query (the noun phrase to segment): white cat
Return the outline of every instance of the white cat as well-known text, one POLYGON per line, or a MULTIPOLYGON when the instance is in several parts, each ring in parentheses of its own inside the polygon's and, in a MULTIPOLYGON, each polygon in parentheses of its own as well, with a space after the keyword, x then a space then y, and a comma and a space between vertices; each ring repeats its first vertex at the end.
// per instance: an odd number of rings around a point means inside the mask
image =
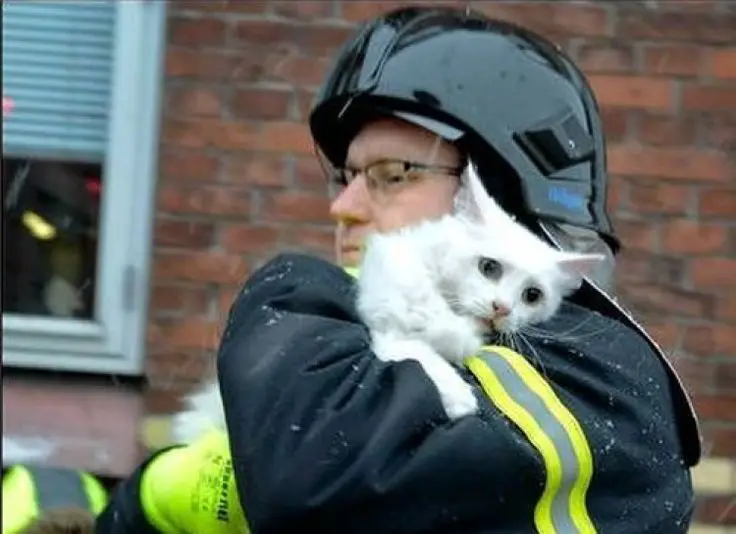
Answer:
MULTIPOLYGON (((375 234, 368 241, 359 279, 358 310, 371 332, 374 353, 384 361, 417 360, 436 386, 448 416, 454 419, 476 412, 477 403, 474 393, 453 366, 482 348, 484 334, 491 330, 512 333, 527 325, 543 321, 555 313, 564 297, 579 287, 582 273, 589 272, 604 256, 561 252, 544 242, 505 213, 485 191, 473 167, 468 165, 457 199, 455 213, 389 234, 375 234)), ((172 434, 178 442, 189 443, 213 427, 227 430, 218 382, 214 379, 185 398, 186 409, 174 416, 172 434)))
POLYGON ((477 411, 477 401, 472 389, 453 367, 482 348, 484 336, 492 331, 512 333, 525 326, 546 320, 556 312, 564 297, 579 287, 583 275, 605 258, 601 255, 570 253, 557 250, 516 222, 487 194, 473 166, 468 164, 456 202, 455 213, 391 233, 372 235, 368 240, 359 278, 358 311, 371 332, 373 349, 379 359, 386 361, 417 360, 436 387, 448 416, 453 420, 477 411))

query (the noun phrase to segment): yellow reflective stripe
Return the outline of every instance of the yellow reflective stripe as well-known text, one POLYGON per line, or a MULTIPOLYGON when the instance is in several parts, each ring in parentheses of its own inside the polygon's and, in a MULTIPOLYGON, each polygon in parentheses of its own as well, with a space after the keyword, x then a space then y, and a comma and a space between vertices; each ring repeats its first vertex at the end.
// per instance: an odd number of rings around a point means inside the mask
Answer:
POLYGON ((581 534, 595 534, 596 530, 587 511, 586 494, 593 474, 593 463, 590 448, 582 428, 570 411, 563 404, 543 377, 520 355, 504 347, 487 347, 478 355, 467 359, 466 364, 476 377, 491 400, 511 421, 515 423, 541 455, 546 471, 545 488, 535 510, 534 521, 539 534, 568 534, 575 531, 581 534))
POLYGON ((586 496, 593 474, 593 461, 591 449, 586 436, 579 422, 561 401, 549 384, 528 361, 517 353, 502 347, 498 354, 509 362, 521 376, 524 381, 542 400, 568 434, 578 465, 579 472, 570 491, 570 505, 573 521, 581 532, 596 532, 588 513, 586 503, 586 496))

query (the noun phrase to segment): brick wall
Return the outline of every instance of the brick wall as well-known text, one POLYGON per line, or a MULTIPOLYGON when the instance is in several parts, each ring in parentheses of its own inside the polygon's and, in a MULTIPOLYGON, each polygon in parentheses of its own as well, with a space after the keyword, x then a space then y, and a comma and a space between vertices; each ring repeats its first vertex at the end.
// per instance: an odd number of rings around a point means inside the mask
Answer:
MULTIPOLYGON (((193 2, 178 0, 171 3, 150 317, 148 371, 151 384, 149 408, 156 413, 173 409, 172 399, 210 369, 221 321, 235 288, 253 267, 282 248, 309 250, 329 256, 332 247, 324 185, 314 160, 305 123, 311 100, 332 54, 358 20, 394 6, 395 2, 292 2, 225 1, 193 2)), ((736 458, 736 112, 736 4, 703 0, 696 3, 668 2, 508 3, 472 2, 473 7, 526 24, 552 37, 576 58, 589 75, 602 105, 610 143, 611 203, 617 227, 628 247, 620 259, 620 296, 633 307, 667 349, 694 395, 704 426, 708 455, 736 458)), ((702 522, 736 524, 736 510, 727 491, 706 500, 699 511, 702 522)))

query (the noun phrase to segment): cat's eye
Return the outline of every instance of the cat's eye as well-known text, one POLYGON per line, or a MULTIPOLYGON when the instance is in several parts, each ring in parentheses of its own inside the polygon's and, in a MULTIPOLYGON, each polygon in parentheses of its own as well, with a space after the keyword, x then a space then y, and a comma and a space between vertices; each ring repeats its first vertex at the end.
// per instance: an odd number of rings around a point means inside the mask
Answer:
POLYGON ((539 287, 531 286, 524 289, 522 293, 522 299, 525 303, 529 305, 533 305, 539 303, 542 299, 544 295, 542 290, 539 287))
POLYGON ((498 280, 502 276, 503 272, 503 268, 500 262, 494 259, 485 257, 481 257, 478 262, 478 268, 480 273, 485 277, 492 280, 498 280))

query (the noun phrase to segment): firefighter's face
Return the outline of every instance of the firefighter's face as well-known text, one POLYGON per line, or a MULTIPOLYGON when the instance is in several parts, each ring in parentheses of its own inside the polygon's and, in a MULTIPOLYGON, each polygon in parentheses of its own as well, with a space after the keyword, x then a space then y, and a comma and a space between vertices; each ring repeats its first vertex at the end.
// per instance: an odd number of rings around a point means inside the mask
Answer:
POLYGON ((360 259, 362 243, 371 232, 385 232, 449 213, 453 205, 453 199, 459 186, 459 170, 461 156, 457 148, 426 130, 396 119, 382 119, 365 126, 350 145, 344 171, 339 174, 341 183, 335 184, 330 211, 331 216, 336 222, 336 251, 338 263, 347 266, 356 266, 360 259))

